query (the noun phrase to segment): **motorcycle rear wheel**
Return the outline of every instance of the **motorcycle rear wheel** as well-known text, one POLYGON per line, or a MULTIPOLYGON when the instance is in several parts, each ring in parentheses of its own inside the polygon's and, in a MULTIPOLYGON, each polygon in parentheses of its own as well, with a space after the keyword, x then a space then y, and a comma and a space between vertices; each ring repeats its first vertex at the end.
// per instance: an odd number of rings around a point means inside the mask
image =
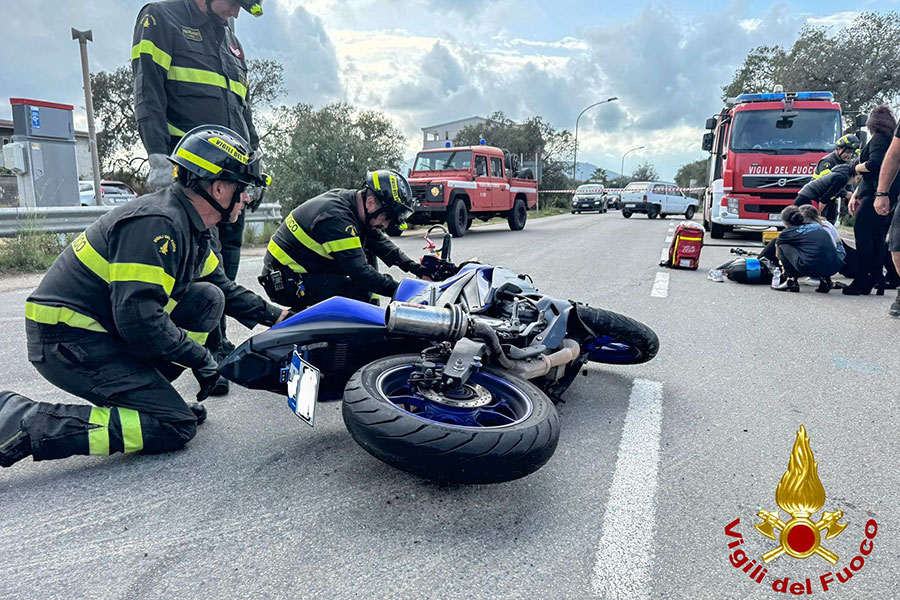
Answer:
POLYGON ((584 305, 578 304, 576 309, 578 316, 596 335, 592 338, 582 342, 582 348, 589 353, 589 361, 611 364, 638 364, 646 362, 655 357, 659 349, 659 339, 654 331, 642 323, 618 313, 584 305))
POLYGON ((409 388, 408 379, 420 357, 414 353, 378 359, 356 372, 346 385, 342 410, 344 422, 354 440, 373 456, 394 467, 422 477, 439 481, 472 484, 497 483, 521 478, 538 470, 551 458, 557 445, 560 429, 556 408, 543 392, 527 381, 500 369, 482 368, 471 376, 466 385, 473 390, 487 391, 491 397, 490 404, 476 408, 461 408, 436 402, 409 388))

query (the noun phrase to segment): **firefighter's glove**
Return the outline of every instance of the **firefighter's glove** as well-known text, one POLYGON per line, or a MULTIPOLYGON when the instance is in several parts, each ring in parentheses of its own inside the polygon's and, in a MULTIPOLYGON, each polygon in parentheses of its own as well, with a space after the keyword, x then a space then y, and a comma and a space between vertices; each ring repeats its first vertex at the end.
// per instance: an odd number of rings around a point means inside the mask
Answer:
POLYGON ((157 191, 166 187, 173 183, 174 179, 173 170, 173 165, 165 154, 150 154, 148 159, 150 170, 147 180, 147 187, 153 191, 157 191))
POLYGON ((419 263, 415 263, 410 272, 420 278, 425 279, 434 279, 434 269, 429 267, 424 264, 419 263))
POLYGON ((218 371, 218 365, 212 354, 207 353, 205 365, 193 369, 193 373, 197 380, 200 386, 200 390, 197 394, 196 398, 198 402, 202 402, 210 396, 220 378, 218 371))

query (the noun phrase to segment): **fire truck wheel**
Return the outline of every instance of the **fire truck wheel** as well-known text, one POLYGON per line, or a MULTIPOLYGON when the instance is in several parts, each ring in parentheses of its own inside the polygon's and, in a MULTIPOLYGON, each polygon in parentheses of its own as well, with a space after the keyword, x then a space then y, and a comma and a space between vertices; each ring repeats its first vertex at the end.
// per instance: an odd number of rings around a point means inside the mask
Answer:
POLYGON ((518 231, 524 229, 527 218, 527 208, 525 202, 520 198, 515 200, 512 210, 508 214, 508 220, 509 228, 514 231, 518 231))
POLYGON ((475 219, 469 218, 466 225, 466 230, 471 229, 474 220, 475 219))
POLYGON ((711 238, 716 239, 723 239, 725 234, 725 226, 714 222, 712 222, 711 225, 710 234, 711 238))
POLYGON ((447 217, 448 229, 453 237, 463 237, 466 232, 468 220, 468 211, 465 203, 461 198, 456 198, 448 211, 447 217))
POLYGON ((695 212, 695 207, 691 205, 687 209, 685 213, 685 219, 690 220, 694 216, 695 212))

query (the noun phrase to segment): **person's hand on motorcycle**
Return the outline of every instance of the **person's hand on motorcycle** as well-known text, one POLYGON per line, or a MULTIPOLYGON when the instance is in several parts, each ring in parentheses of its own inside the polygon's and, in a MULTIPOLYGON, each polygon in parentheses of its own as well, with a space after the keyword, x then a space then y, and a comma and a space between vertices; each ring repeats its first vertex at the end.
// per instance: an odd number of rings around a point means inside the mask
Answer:
POLYGON ((165 154, 150 154, 148 159, 150 170, 147 180, 147 187, 153 191, 157 191, 169 185, 174 181, 173 172, 173 165, 165 154))
POLYGON ((280 316, 276 322, 273 324, 276 325, 282 322, 286 319, 293 315, 294 313, 287 308, 284 308, 280 316))
POLYGON ((202 402, 210 396, 220 377, 218 370, 218 365, 211 353, 207 352, 205 363, 201 366, 193 369, 193 373, 197 380, 200 386, 200 390, 197 394, 196 398, 198 402, 202 402))
POLYGON ((433 281, 434 273, 432 269, 425 265, 420 263, 416 263, 416 265, 411 272, 421 279, 428 281, 433 281))

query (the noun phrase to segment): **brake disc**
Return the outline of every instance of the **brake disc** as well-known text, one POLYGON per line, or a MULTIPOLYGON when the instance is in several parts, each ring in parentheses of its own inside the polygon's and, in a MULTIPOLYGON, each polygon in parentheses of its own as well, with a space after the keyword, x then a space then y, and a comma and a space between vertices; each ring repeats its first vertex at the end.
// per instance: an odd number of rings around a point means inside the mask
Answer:
POLYGON ((464 384, 458 388, 442 392, 434 389, 423 388, 419 390, 420 394, 430 401, 440 404, 458 408, 477 408, 489 405, 494 401, 490 391, 478 384, 464 384))

